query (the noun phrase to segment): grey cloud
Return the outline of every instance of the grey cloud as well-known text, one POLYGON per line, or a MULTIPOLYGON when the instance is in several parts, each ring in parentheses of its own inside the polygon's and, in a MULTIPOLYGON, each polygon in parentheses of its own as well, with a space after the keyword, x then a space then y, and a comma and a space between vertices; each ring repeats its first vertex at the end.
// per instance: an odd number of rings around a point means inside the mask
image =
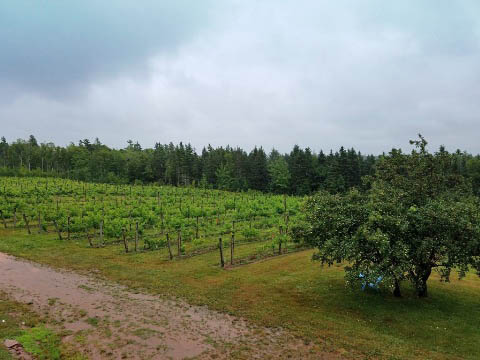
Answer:
POLYGON ((172 51, 182 43, 193 37, 198 30, 206 24, 210 6, 209 1, 182 0, 172 1, 139 1, 129 0, 107 1, 88 0, 84 1, 42 1, 21 0, 17 1, 3 1, 0 5, 0 42, 2 46, 0 60, 0 81, 20 91, 23 89, 55 95, 62 95, 73 86, 84 84, 104 76, 111 76, 123 71, 139 71, 133 67, 144 62, 150 55, 163 51, 172 51))
MULTIPOLYGON (((81 96, 64 98, 45 93, 22 92, 7 106, 0 107, 0 119, 10 119, 1 128, 11 138, 35 133, 39 139, 65 143, 87 137, 98 137, 108 144, 123 147, 127 139, 131 138, 151 147, 155 142, 190 141, 199 149, 204 145, 238 145, 248 149, 256 145, 287 151, 295 144, 318 150, 336 149, 341 145, 375 153, 387 151, 393 146, 403 148, 419 132, 425 135, 434 148, 444 143, 452 151, 458 147, 473 152, 480 152, 477 135, 480 131, 480 86, 479 20, 475 16, 480 9, 476 2, 416 1, 394 2, 376 1, 264 1, 219 1, 213 3, 207 23, 200 25, 175 44, 156 49, 150 53, 140 51, 137 60, 144 64, 121 69, 111 76, 105 77, 90 69, 79 77, 83 91, 81 96)), ((113 67, 126 64, 129 54, 120 55, 120 59, 106 61, 113 67)), ((136 51, 136 46, 125 43, 128 51, 136 51)))

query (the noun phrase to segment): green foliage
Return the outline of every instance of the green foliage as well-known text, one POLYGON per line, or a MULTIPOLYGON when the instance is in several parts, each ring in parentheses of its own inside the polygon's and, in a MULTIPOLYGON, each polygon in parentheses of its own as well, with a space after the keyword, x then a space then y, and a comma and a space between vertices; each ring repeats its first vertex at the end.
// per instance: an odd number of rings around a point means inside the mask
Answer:
POLYGON ((365 194, 353 189, 344 195, 332 195, 320 192, 306 203, 307 226, 303 231, 297 232, 297 237, 302 237, 319 250, 315 258, 328 265, 345 260, 350 264, 346 268, 346 279, 352 285, 363 281, 372 282, 382 275, 384 285, 393 289, 396 295, 400 296, 400 281, 409 280, 421 297, 427 296, 427 281, 434 268, 440 273, 442 280, 448 281, 452 269, 457 269, 460 277, 464 277, 470 266, 475 268, 480 276, 480 202, 472 193, 471 184, 456 172, 454 164, 455 157, 442 149, 434 154, 427 153, 425 140, 421 137, 419 141, 415 141, 416 149, 407 155, 396 149, 379 161, 374 175, 367 180, 371 188, 365 194))
POLYGON ((288 193, 289 185, 291 177, 287 161, 282 157, 278 157, 278 158, 269 163, 268 169, 271 180, 270 185, 270 190, 273 192, 282 194, 283 193, 288 193))
POLYGON ((150 250, 157 250, 163 248, 167 245, 166 243, 166 239, 162 238, 156 238, 148 237, 144 237, 144 240, 146 248, 150 250))
POLYGON ((374 156, 365 157, 352 149, 346 150, 342 147, 339 151, 325 156, 322 152, 315 154, 309 149, 302 149, 296 145, 289 154, 281 154, 274 149, 268 157, 262 147, 256 147, 248 153, 242 149, 228 146, 215 148, 207 146, 199 155, 190 144, 163 144, 157 143, 153 149, 143 149, 141 145, 130 140, 124 149, 112 149, 101 143, 98 139, 93 142, 85 139, 65 147, 56 146, 52 143, 40 144, 34 141, 20 139, 9 144, 4 137, 0 143, 0 176, 43 177, 61 177, 83 181, 91 181, 112 184, 133 184, 138 185, 155 183, 182 186, 197 185, 205 190, 214 188, 233 191, 257 190, 304 195, 320 189, 326 189, 332 192, 339 192, 360 184, 360 177, 371 173, 374 162, 374 156))
POLYGON ((177 237, 181 236, 183 245, 179 253, 186 255, 195 255, 213 251, 221 236, 226 243, 233 233, 236 237, 237 244, 268 241, 271 231, 285 225, 287 212, 290 224, 294 226, 303 199, 296 197, 267 194, 252 191, 245 193, 238 193, 189 187, 181 188, 169 186, 147 185, 129 186, 85 183, 63 179, 23 178, 0 177, 0 209, 7 224, 7 228, 13 228, 15 208, 23 208, 17 211, 16 227, 23 233, 25 226, 22 215, 27 214, 33 235, 38 233, 38 227, 62 240, 68 239, 78 241, 91 249, 97 249, 121 243, 125 251, 134 249, 138 252, 146 250, 157 251, 167 250, 167 233, 169 237, 172 249, 177 250, 177 237), (138 242, 135 244, 138 226, 138 242), (37 223, 40 215, 40 227, 37 223), (123 241, 124 235, 127 247, 123 241))
POLYGON ((218 189, 225 190, 232 190, 233 188, 233 183, 234 179, 233 176, 232 169, 230 168, 226 165, 221 165, 216 171, 217 181, 217 185, 218 189))
POLYGON ((248 240, 251 240, 256 238, 259 236, 259 232, 258 230, 254 228, 250 229, 251 228, 246 228, 242 231, 242 235, 248 240))

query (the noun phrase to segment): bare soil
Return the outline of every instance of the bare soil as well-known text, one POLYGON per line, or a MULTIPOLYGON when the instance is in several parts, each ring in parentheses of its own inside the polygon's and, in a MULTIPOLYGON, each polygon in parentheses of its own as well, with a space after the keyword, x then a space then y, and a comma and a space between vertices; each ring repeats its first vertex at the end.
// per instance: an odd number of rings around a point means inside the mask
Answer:
POLYGON ((81 351, 88 359, 184 359, 188 358, 207 359, 287 359, 339 359, 338 354, 323 352, 317 345, 307 344, 302 340, 281 329, 271 329, 253 326, 243 319, 209 310, 205 307, 192 306, 179 299, 167 299, 157 296, 132 292, 125 287, 96 278, 65 271, 59 271, 30 262, 25 261, 0 253, 0 289, 6 292, 15 300, 31 304, 38 311, 50 318, 53 325, 64 335, 63 340, 67 347, 81 351))

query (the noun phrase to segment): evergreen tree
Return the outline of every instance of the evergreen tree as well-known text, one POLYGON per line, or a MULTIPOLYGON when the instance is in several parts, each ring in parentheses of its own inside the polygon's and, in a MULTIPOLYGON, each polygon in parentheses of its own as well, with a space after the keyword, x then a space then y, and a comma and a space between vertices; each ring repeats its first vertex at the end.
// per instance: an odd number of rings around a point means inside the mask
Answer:
POLYGON ((270 191, 275 193, 284 194, 288 192, 289 188, 290 178, 291 178, 289 170, 287 161, 283 157, 279 156, 274 158, 274 160, 269 162, 268 169, 271 181, 270 184, 270 191))
POLYGON ((251 152, 248 157, 249 163, 249 169, 247 178, 249 187, 252 189, 263 191, 267 190, 267 188, 269 181, 269 176, 267 166, 267 157, 262 147, 258 148, 256 146, 251 152))

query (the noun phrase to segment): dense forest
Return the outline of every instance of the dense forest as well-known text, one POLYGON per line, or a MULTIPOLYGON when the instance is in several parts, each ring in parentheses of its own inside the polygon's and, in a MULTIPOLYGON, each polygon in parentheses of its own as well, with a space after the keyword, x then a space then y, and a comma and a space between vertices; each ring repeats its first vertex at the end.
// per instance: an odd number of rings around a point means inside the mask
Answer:
MULTIPOLYGON (((295 145, 290 153, 282 154, 275 150, 266 153, 262 147, 256 147, 249 152, 240 148, 207 146, 199 153, 189 144, 155 144, 154 148, 143 149, 138 142, 128 141, 125 149, 114 149, 102 144, 97 138, 93 143, 88 138, 64 147, 49 143, 39 143, 32 134, 28 140, 19 139, 9 143, 4 136, 0 141, 0 174, 5 175, 39 176, 50 175, 86 181, 113 183, 150 183, 154 182, 179 186, 190 185, 236 191, 251 189, 271 192, 304 195, 320 190, 326 190, 332 193, 343 192, 353 187, 362 187, 362 177, 373 173, 378 156, 364 155, 358 151, 342 147, 336 152, 330 151, 327 155, 322 151, 315 153, 308 148, 303 149, 295 145)), ((452 165, 457 172, 471 179, 477 194, 480 187, 480 157, 457 151, 454 157, 455 161, 452 165)))

